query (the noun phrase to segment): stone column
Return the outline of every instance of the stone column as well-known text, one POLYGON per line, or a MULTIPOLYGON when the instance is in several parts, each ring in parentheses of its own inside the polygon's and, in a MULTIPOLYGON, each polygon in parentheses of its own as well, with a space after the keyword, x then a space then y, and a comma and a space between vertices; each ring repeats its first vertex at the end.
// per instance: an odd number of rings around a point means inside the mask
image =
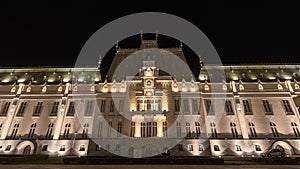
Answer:
POLYGON ((14 119, 17 109, 17 106, 19 102, 19 99, 18 98, 14 98, 12 103, 9 107, 6 118, 5 123, 4 122, 1 134, 1 138, 0 139, 3 140, 6 138, 9 133, 8 133, 10 129, 13 124, 12 123, 14 119))
POLYGON ((135 122, 135 133, 134 137, 141 137, 141 122, 135 122))
POLYGON ((243 112, 241 107, 239 98, 237 98, 235 102, 236 106, 235 104, 238 119, 240 128, 241 129, 242 137, 245 139, 249 139, 248 130, 247 131, 247 126, 245 118, 245 114, 243 112))
POLYGON ((64 93, 64 97, 62 97, 62 101, 59 107, 59 113, 58 111, 56 122, 54 126, 55 127, 54 130, 53 138, 54 140, 58 140, 60 135, 66 113, 67 101, 67 96, 71 88, 72 87, 70 83, 67 83, 66 86, 64 93))
POLYGON ((62 102, 59 107, 59 113, 58 111, 56 122, 54 126, 55 126, 54 130, 53 137, 54 140, 58 140, 60 135, 61 130, 63 126, 64 119, 66 110, 67 99, 68 98, 64 97, 62 98, 62 102))
POLYGON ((141 115, 133 115, 132 117, 132 121, 135 122, 135 133, 134 137, 141 137, 141 123, 144 119, 145 118, 141 115))
POLYGON ((154 121, 157 122, 157 137, 163 137, 163 123, 166 119, 166 117, 164 115, 160 114, 159 115, 155 115, 154 117, 154 121))
POLYGON ((291 93, 294 93, 293 87, 291 85, 291 81, 290 80, 286 80, 285 83, 291 93))

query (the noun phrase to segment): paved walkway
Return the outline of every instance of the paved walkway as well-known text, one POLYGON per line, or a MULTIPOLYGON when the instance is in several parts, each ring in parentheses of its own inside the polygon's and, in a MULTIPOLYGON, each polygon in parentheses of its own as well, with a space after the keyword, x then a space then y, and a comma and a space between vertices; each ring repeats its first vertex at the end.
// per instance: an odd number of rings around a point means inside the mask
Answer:
MULTIPOLYGON (((193 169, 239 169, 242 167, 238 165, 0 165, 0 169, 7 169, 5 168, 12 169, 180 169, 184 168, 193 169)), ((299 165, 243 165, 242 168, 245 169, 295 169, 299 169, 299 165)))

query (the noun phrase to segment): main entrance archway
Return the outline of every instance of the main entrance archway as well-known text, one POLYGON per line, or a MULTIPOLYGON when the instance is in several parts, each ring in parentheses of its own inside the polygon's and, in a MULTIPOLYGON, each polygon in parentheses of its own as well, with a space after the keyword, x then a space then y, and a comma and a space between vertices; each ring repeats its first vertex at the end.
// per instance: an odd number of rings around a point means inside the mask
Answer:
POLYGON ((282 141, 276 141, 278 142, 274 142, 272 146, 273 149, 282 149, 284 150, 286 154, 290 156, 294 154, 293 152, 293 148, 286 142, 282 141))
POLYGON ((16 150, 16 154, 25 155, 32 155, 34 152, 35 147, 33 143, 30 141, 24 141, 20 142, 18 145, 17 143, 16 150))
POLYGON ((30 155, 31 150, 31 146, 29 145, 27 145, 23 150, 23 155, 30 155))

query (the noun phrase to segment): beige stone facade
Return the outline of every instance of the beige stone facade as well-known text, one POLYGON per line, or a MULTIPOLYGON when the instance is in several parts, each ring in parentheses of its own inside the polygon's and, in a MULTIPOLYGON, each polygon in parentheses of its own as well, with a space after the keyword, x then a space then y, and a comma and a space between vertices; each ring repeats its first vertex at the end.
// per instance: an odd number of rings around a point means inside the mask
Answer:
MULTIPOLYGON (((0 154, 47 154, 54 156, 76 155, 80 156, 93 155, 110 155, 114 153, 125 156, 140 157, 154 155, 158 152, 169 151, 171 155, 178 156, 182 155, 217 156, 231 155, 242 156, 257 156, 268 148, 283 148, 289 156, 300 154, 300 127, 299 108, 300 82, 300 65, 224 65, 220 66, 199 64, 200 75, 195 79, 190 76, 177 74, 175 78, 159 70, 154 59, 147 57, 141 62, 138 74, 114 77, 112 72, 125 57, 141 49, 152 47, 158 48, 156 40, 143 40, 141 48, 133 49, 122 49, 118 47, 111 67, 106 77, 101 77, 99 67, 83 67, 79 68, 59 67, 4 68, 0 69, 0 135, 0 154), (209 71, 217 69, 224 70, 224 81, 216 82, 211 82, 209 71), (153 141, 153 146, 136 149, 142 139, 151 137, 159 139, 153 141), (170 148, 166 148, 158 142, 165 139, 178 144, 170 148), (124 137, 136 140, 135 144, 124 140, 124 137)), ((186 62, 181 47, 163 49, 173 53, 186 62)))

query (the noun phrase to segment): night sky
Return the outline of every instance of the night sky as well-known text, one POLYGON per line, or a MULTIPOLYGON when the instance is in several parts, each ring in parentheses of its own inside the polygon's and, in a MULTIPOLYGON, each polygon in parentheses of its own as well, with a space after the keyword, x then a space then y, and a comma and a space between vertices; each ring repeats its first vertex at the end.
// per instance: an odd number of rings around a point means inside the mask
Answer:
MULTIPOLYGON (((173 2, 175 4, 161 5, 144 1, 136 7, 131 6, 125 7, 125 4, 116 3, 109 5, 90 3, 65 3, 60 6, 46 3, 33 6, 26 4, 8 4, 1 7, 0 18, 0 35, 1 67, 14 66, 73 66, 81 49, 84 44, 93 33, 109 22, 122 16, 134 13, 150 11, 155 12, 163 12, 173 14, 183 18, 198 26, 207 36, 212 42, 220 56, 223 63, 227 64, 248 63, 300 63, 300 10, 296 8, 296 5, 269 4, 265 3, 257 4, 242 4, 238 6, 231 4, 220 3, 216 4, 204 3, 199 5, 193 4, 183 5, 184 1, 180 4, 173 2), (103 11, 104 8, 110 12, 103 11)), ((139 47, 138 35, 125 43, 120 44, 121 47, 139 47)), ((161 45, 166 45, 168 39, 161 36, 160 41, 161 45)), ((172 41, 170 47, 179 46, 179 41, 172 41)), ((112 50, 109 55, 113 54, 112 50)))

